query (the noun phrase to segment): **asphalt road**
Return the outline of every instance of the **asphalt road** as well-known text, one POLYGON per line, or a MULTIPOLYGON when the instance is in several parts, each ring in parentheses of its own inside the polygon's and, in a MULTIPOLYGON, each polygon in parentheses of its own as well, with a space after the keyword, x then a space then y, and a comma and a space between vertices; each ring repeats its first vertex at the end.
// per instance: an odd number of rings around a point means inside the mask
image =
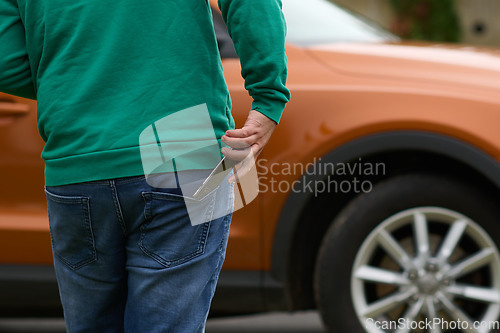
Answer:
MULTIPOLYGON (((319 333, 323 332, 319 315, 313 311, 290 314, 286 313, 274 313, 223 318, 217 318, 209 319, 206 329, 206 333, 319 333)), ((65 328, 64 323, 62 319, 37 319, 27 318, 25 319, 0 319, 0 332, 5 333, 65 333, 65 328)))

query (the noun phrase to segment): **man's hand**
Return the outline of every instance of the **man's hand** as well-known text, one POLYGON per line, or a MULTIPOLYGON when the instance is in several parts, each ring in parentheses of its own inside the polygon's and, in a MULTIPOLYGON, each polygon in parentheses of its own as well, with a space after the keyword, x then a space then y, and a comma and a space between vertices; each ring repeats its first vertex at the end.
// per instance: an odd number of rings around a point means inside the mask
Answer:
POLYGON ((229 130, 221 138, 223 142, 233 149, 226 147, 222 148, 222 152, 227 158, 241 162, 236 166, 235 174, 230 177, 228 181, 232 183, 239 177, 244 176, 251 168, 255 162, 255 160, 269 140, 276 126, 275 122, 263 114, 255 110, 251 110, 245 123, 241 129, 229 130))

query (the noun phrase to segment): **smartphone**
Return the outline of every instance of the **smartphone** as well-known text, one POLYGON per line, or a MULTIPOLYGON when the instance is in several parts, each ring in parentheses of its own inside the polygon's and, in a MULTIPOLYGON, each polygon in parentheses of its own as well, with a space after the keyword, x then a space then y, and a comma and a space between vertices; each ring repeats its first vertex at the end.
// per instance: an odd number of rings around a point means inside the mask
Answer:
POLYGON ((239 161, 232 160, 224 156, 218 163, 193 195, 193 199, 200 199, 220 185, 229 173, 239 161))

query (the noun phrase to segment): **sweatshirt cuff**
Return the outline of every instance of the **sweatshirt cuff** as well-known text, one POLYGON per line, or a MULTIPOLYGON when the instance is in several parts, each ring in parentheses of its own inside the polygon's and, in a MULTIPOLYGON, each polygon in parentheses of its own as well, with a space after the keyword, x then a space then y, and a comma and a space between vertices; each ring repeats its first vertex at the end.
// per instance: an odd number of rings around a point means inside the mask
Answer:
POLYGON ((277 124, 279 124, 283 111, 285 107, 286 103, 278 100, 260 100, 252 102, 252 110, 255 110, 263 114, 272 120, 277 124))

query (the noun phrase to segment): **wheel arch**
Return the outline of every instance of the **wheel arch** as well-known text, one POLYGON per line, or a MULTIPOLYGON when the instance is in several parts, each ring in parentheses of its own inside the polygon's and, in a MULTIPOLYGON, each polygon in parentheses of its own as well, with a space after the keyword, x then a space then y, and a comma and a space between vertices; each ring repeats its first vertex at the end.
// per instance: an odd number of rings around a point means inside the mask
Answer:
MULTIPOLYGON (((321 158, 321 163, 345 163, 367 156, 368 160, 389 162, 395 170, 388 170, 388 174, 382 176, 374 181, 379 181, 403 173, 421 170, 429 172, 457 174, 456 176, 469 178, 500 194, 500 164, 494 158, 468 143, 447 136, 429 132, 417 131, 394 131, 364 137, 350 142, 335 149, 321 158), (409 166, 412 158, 434 165, 409 166)), ((325 231, 335 216, 357 194, 331 194, 315 197, 312 193, 302 192, 292 192, 283 206, 275 229, 271 260, 270 276, 285 287, 284 296, 285 307, 291 310, 315 307, 312 292, 312 267, 319 244, 325 231), (327 199, 330 213, 324 214, 315 208, 324 206, 327 199), (317 220, 311 212, 316 212, 322 215, 317 220)), ((304 174, 300 182, 312 182, 320 180, 324 175, 304 174)))

